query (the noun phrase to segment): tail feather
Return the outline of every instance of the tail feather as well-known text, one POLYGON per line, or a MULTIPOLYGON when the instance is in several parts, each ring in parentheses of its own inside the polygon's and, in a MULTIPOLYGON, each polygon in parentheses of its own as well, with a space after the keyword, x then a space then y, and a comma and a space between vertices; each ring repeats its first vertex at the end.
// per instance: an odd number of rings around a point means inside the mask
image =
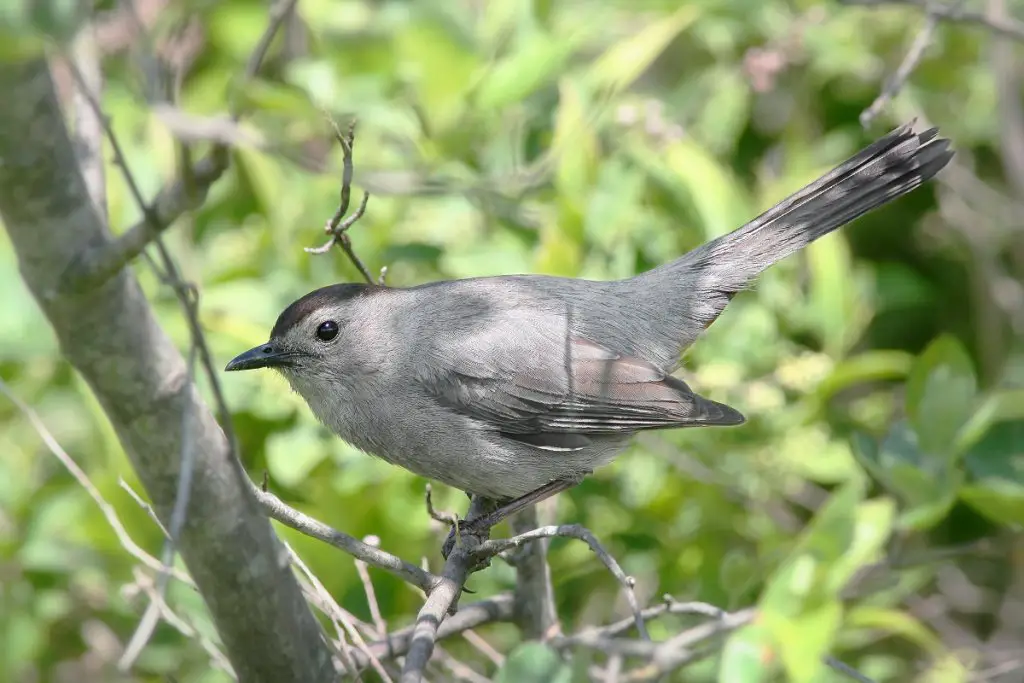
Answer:
POLYGON ((953 156, 948 140, 939 137, 936 127, 917 134, 908 123, 871 144, 831 171, 736 230, 707 243, 676 260, 640 276, 648 290, 652 286, 676 296, 666 297, 679 319, 675 330, 682 349, 688 347, 703 330, 717 318, 734 293, 746 288, 757 275, 776 262, 794 253, 816 239, 917 188, 944 167, 953 156))
POLYGON ((724 286, 731 279, 739 289, 766 268, 810 243, 878 207, 917 188, 946 165, 952 156, 948 140, 938 137, 938 129, 932 128, 917 134, 906 124, 883 137, 831 171, 732 233, 719 238, 684 256, 682 260, 695 265, 726 266, 724 286))

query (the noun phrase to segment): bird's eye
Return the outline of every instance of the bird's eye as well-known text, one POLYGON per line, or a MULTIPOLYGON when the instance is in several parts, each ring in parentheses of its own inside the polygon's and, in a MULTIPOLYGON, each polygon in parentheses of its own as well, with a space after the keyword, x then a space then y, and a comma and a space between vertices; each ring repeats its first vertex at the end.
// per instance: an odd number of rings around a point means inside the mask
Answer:
POLYGON ((332 341, 339 333, 339 328, 337 323, 332 320, 328 320, 321 323, 318 327, 315 334, 318 339, 324 342, 332 341))

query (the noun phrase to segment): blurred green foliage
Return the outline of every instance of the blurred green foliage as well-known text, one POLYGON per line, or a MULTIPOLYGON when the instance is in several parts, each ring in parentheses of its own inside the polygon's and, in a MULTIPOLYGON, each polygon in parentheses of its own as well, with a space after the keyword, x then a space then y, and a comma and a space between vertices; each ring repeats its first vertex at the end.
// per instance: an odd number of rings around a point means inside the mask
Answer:
MULTIPOLYGON (((387 265, 389 285, 512 272, 537 272, 603 279, 623 277, 666 261, 745 222, 893 125, 922 112, 972 160, 977 177, 1001 191, 997 97, 983 31, 942 25, 932 48, 881 124, 865 133, 857 122, 922 21, 908 8, 860 9, 800 0, 605 1, 303 0, 259 79, 235 93, 244 62, 266 24, 266 3, 232 0, 218 3, 173 2, 151 25, 151 44, 171 52, 188 16, 197 22, 178 106, 193 115, 221 115, 228 95, 241 95, 247 111, 242 127, 265 143, 235 148, 232 168, 199 210, 169 231, 167 241, 202 294, 203 323, 220 362, 265 339, 278 311, 309 289, 359 275, 340 255, 308 256, 336 205, 341 161, 325 113, 342 123, 357 116, 356 187, 374 195, 351 237, 371 270, 387 265)), ((730 610, 756 603, 762 616, 730 638, 721 656, 693 665, 679 681, 756 681, 781 673, 798 682, 843 680, 819 663, 831 653, 878 681, 966 681, 977 656, 955 649, 908 608, 908 596, 935 595, 933 550, 987 539, 999 544, 1024 521, 1024 347, 979 277, 930 185, 777 266, 739 298, 688 354, 685 375, 703 393, 736 406, 750 418, 743 428, 646 434, 617 462, 559 499, 558 518, 588 525, 637 580, 641 595, 706 601, 730 610), (881 583, 850 598, 851 581, 889 554, 881 583), (907 547, 924 560, 899 564, 907 547)), ((10 681, 117 680, 109 660, 134 629, 145 599, 126 591, 135 567, 97 508, 11 404, 0 402, 0 675, 10 681)), ((329 435, 271 372, 223 377, 248 469, 294 506, 352 535, 379 535, 383 548, 437 565, 440 536, 424 512, 422 480, 360 453, 329 435)), ((0 238, 0 376, 43 417, 143 547, 157 551, 161 533, 118 483, 141 490, 101 409, 65 361, 21 280, 6 236, 0 238)), ((104 99, 137 180, 150 196, 176 173, 175 140, 161 118, 143 104, 140 65, 124 49, 106 55, 104 99)), ((582 544, 556 541, 551 552, 558 607, 567 630, 623 615, 619 587, 582 544)), ((163 623, 140 661, 136 680, 221 681, 198 642, 163 623)), ((367 599, 350 559, 315 541, 281 530, 344 608, 368 619, 367 599)), ((4 59, 39 49, 43 35, 66 36, 76 5, 54 2, 37 11, 5 10, 4 59)), ((571 680, 573 672, 541 645, 525 645, 510 656, 497 681, 571 680)), ((393 628, 410 621, 421 600, 398 580, 373 571, 382 613, 393 628)), ((134 266, 167 330, 186 349, 188 331, 173 296, 141 262, 134 266)), ((112 164, 107 182, 113 231, 122 231, 141 217, 112 164)), ((195 593, 172 585, 169 602, 207 636, 214 635, 195 593)), ((512 587, 514 572, 500 563, 470 580, 478 596, 512 587)), ((500 625, 483 632, 503 652, 515 647, 516 632, 500 625)), ((653 638, 663 638, 688 622, 668 619, 650 624, 653 638)), ((444 490, 438 504, 462 511, 464 496, 444 490)), ((1013 574, 1015 559, 1003 551, 994 571, 1013 574)))

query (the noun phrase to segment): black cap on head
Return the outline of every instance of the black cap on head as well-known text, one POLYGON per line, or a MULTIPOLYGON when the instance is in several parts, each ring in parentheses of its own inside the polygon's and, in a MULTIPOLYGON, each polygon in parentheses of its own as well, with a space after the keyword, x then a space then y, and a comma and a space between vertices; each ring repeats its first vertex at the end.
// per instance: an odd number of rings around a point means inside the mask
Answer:
POLYGON ((321 288, 308 293, 291 304, 280 314, 271 332, 271 339, 281 336, 288 330, 298 324, 312 313, 327 304, 339 303, 384 288, 375 285, 346 283, 342 283, 321 288))

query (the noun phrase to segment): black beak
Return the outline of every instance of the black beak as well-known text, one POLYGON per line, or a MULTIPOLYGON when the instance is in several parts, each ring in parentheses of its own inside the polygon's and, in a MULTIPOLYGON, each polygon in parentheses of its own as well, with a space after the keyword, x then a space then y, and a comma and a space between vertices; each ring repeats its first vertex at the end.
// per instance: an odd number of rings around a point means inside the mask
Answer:
POLYGON ((285 366, 290 365, 290 360, 295 354, 283 351, 269 343, 249 350, 239 355, 230 361, 225 368, 225 371, 237 371, 261 368, 285 366))

